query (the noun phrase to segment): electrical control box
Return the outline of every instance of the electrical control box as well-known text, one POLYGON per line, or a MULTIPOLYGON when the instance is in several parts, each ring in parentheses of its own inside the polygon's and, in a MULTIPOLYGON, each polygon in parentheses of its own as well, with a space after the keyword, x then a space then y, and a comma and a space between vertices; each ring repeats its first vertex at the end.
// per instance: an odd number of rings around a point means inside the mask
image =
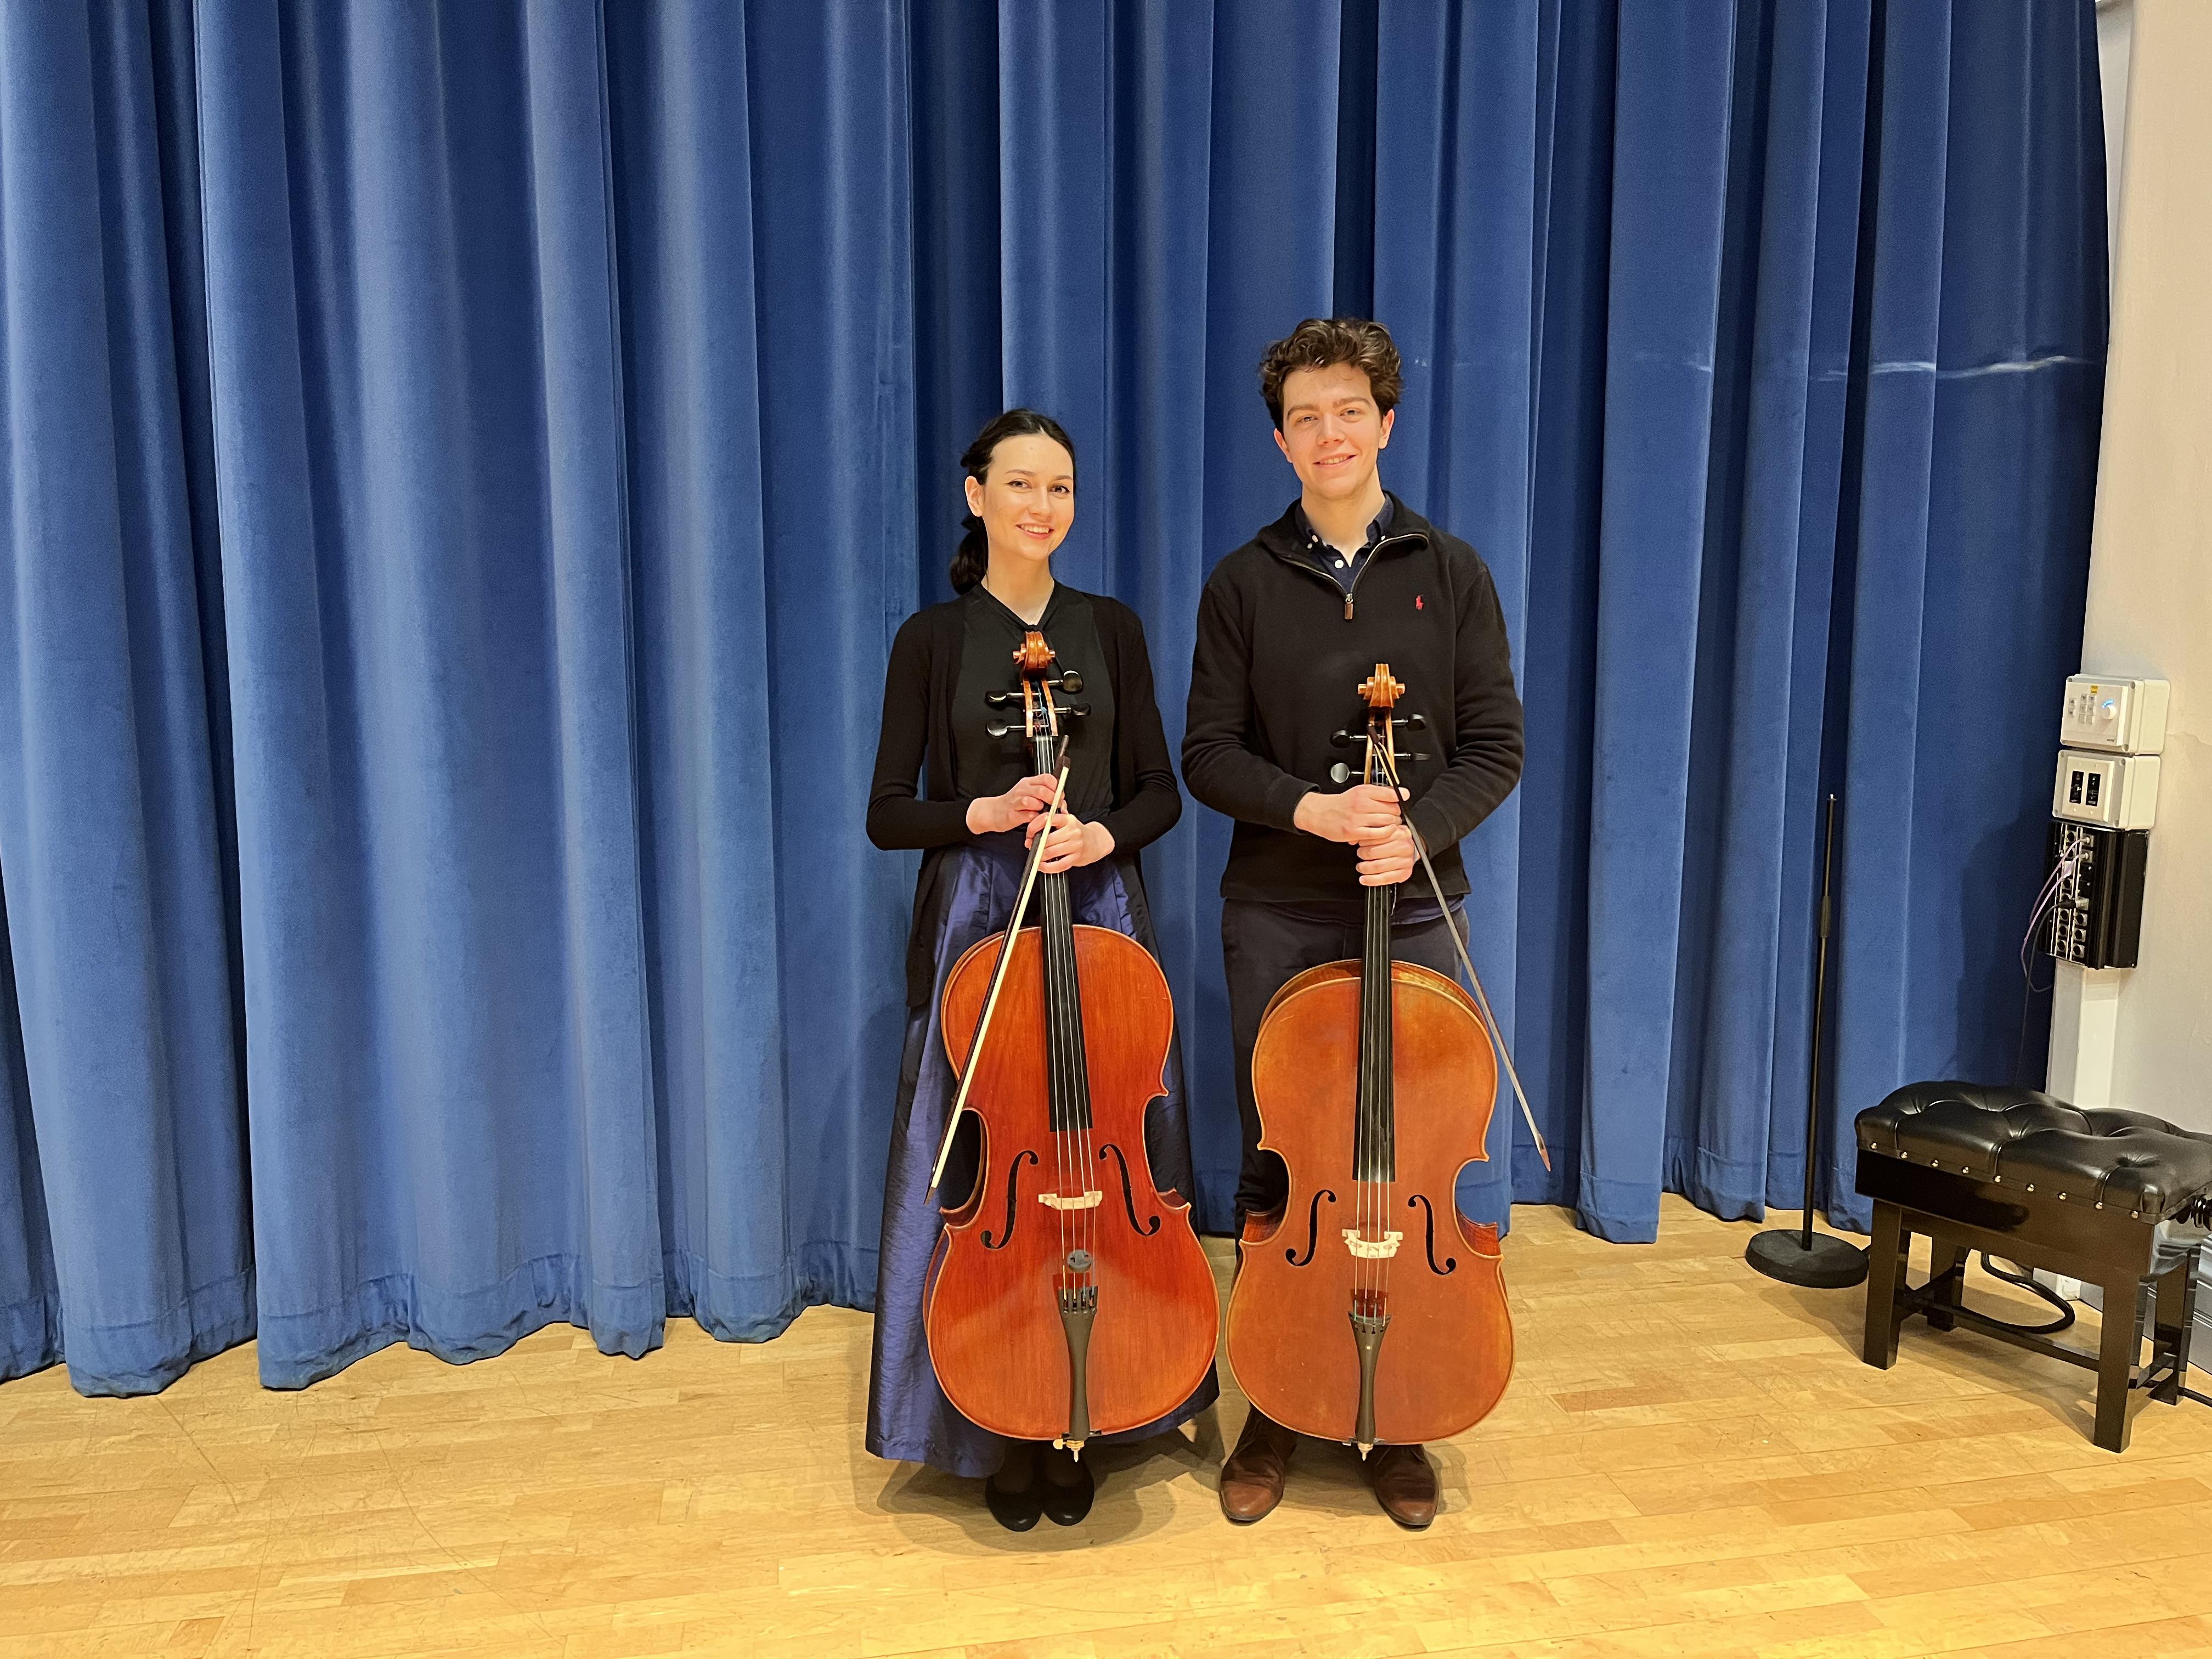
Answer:
POLYGON ((2153 826, 2160 763, 2157 757, 2093 753, 2066 749, 2058 757, 2051 811, 2055 818, 2120 830, 2143 830, 2153 826))
POLYGON ((2045 868, 2046 880, 2067 865, 2069 872, 2059 880, 2040 941, 2041 951, 2055 958, 2092 969, 2133 968, 2138 960, 2148 839, 2147 832, 2055 821, 2050 827, 2045 868))
POLYGON ((2162 750, 2170 699, 2170 682, 2158 679, 2100 678, 2079 674, 2069 678, 2065 685, 2060 739, 2063 747, 2133 754, 2158 754, 2162 750))

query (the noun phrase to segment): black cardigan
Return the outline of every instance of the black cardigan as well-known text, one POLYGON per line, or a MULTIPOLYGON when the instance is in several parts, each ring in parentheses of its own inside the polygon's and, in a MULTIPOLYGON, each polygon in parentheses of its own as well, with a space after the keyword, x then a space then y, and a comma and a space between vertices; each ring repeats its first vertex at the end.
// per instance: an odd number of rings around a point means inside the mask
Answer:
MULTIPOLYGON (((908 950, 908 1006, 924 1006, 934 989, 932 938, 943 855, 973 839, 965 822, 969 800, 957 796, 953 779, 952 708, 964 642, 962 599, 924 608, 902 624, 894 641, 887 669, 878 752, 866 817, 868 838, 879 848, 924 850, 908 950), (917 796, 916 781, 927 758, 926 794, 917 796)), ((1181 815, 1182 799, 1156 701, 1153 678, 1141 624, 1129 607, 1104 595, 1087 595, 1115 691, 1114 807, 1100 820, 1115 837, 1114 859, 1127 881, 1142 884, 1138 852, 1172 828, 1181 815)))

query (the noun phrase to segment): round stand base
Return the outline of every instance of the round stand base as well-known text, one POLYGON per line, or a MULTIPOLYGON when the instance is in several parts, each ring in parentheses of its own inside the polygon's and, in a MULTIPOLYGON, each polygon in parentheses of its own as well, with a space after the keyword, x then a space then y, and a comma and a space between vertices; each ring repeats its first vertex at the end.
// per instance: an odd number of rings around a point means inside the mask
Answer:
POLYGON ((1861 1284, 1868 1274, 1868 1259, 1864 1250, 1832 1235, 1814 1233, 1810 1251, 1803 1249, 1801 1229, 1763 1231, 1753 1237, 1745 1249, 1748 1265, 1769 1277, 1798 1285, 1814 1288, 1845 1288, 1861 1284))

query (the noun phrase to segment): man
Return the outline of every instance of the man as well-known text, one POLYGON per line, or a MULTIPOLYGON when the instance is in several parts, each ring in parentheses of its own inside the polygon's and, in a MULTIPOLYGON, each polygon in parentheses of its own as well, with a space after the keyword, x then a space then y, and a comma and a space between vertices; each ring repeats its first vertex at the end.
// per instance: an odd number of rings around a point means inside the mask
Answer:
MULTIPOLYGON (((1201 599, 1182 759, 1190 794, 1237 821, 1222 884, 1224 948, 1244 1150, 1237 1204, 1240 1221, 1282 1209, 1288 1174, 1279 1158, 1261 1153, 1249 1066, 1263 1012, 1277 988, 1309 966, 1359 955, 1365 886, 1405 883, 1419 867, 1407 820, 1422 835, 1447 896, 1468 890, 1457 846, 1516 787, 1523 757, 1522 722, 1501 608, 1488 568, 1468 544, 1435 527, 1382 489, 1377 459, 1391 437, 1401 383, 1400 357, 1386 329, 1371 320, 1309 319, 1265 352, 1259 375, 1279 446, 1300 482, 1299 500, 1213 570, 1201 599), (1331 742, 1340 729, 1361 730, 1364 710, 1355 691, 1377 663, 1386 661, 1429 725, 1413 745, 1431 758, 1399 760, 1407 804, 1382 787, 1328 783, 1332 766, 1352 755, 1331 742)), ((1220 1502, 1231 1521, 1256 1522, 1279 1503, 1297 1436, 1254 1408, 1221 1474, 1220 1502)), ((1426 1527, 1437 1510, 1436 1474, 1420 1446, 1376 1446, 1366 1464, 1381 1508, 1403 1527, 1426 1527)), ((1457 951, 1425 877, 1397 896, 1392 954, 1456 976, 1457 951)))

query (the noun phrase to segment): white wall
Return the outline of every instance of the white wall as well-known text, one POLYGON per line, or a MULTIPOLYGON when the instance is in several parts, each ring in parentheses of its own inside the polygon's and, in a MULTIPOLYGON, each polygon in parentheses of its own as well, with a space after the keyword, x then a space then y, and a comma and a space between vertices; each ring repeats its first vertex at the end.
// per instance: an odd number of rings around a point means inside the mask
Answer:
POLYGON ((2124 169, 2124 132, 2134 21, 2134 0, 2096 0, 2099 59, 2106 154, 2108 232, 2112 246, 2116 247, 2124 169))
POLYGON ((2150 855, 2140 965, 2131 971, 2091 974, 2062 967, 2054 1004, 2051 1091, 2082 1105, 2112 1104, 2154 1112, 2194 1129, 2212 1131, 2212 4, 2206 0, 2127 0, 2100 9, 2107 128, 2124 123, 2107 170, 2116 187, 2117 250, 2104 420, 2081 667, 2089 673, 2166 678, 2174 690, 2150 855))

